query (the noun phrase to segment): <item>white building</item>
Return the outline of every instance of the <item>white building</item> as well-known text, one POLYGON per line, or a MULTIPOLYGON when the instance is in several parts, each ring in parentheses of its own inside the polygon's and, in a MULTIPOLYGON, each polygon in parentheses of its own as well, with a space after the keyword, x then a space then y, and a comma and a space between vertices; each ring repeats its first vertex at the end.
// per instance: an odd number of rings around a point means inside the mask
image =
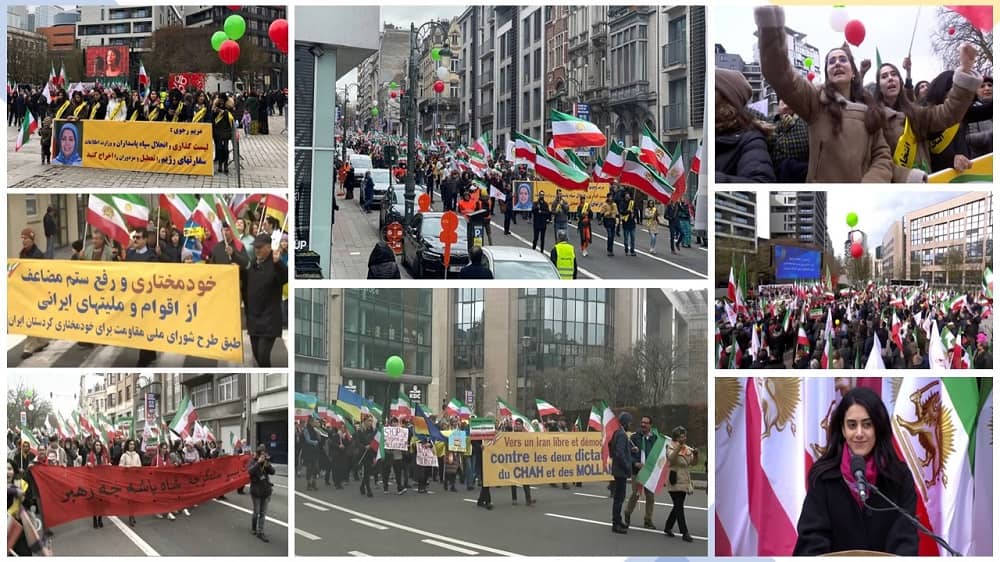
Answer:
POLYGON ((76 34, 81 48, 112 45, 126 45, 135 51, 145 51, 144 42, 157 30, 163 27, 182 24, 183 16, 176 6, 79 6, 80 18, 76 25, 76 34))

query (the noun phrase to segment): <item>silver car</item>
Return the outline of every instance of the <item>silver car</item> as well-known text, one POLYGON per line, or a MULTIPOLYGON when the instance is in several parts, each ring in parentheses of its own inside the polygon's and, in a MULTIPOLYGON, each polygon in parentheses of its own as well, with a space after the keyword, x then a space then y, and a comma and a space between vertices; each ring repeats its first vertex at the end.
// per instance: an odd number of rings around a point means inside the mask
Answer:
POLYGON ((504 279, 519 280, 530 279, 534 280, 561 279, 555 266, 546 255, 529 248, 513 246, 484 246, 483 251, 487 264, 495 279, 504 279))

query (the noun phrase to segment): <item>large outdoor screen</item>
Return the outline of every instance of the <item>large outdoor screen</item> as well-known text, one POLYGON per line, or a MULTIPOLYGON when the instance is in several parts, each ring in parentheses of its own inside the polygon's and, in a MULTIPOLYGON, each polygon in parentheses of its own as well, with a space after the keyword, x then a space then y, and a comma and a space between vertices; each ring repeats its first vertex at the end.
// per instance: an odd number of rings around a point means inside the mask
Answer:
POLYGON ((85 51, 86 69, 87 78, 122 78, 127 80, 129 76, 129 50, 127 46, 120 45, 116 46, 107 46, 87 47, 85 51))
POLYGON ((822 256, 821 251, 811 249, 781 245, 774 245, 774 254, 775 276, 778 280, 811 279, 820 279, 822 256))

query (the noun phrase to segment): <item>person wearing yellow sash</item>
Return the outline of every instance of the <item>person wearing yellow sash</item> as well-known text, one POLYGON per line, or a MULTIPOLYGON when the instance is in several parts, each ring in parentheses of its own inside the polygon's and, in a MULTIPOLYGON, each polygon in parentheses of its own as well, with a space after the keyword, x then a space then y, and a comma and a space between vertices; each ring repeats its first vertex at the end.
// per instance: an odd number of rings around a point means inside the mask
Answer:
POLYGON ((215 145, 215 161, 217 165, 217 170, 228 175, 229 143, 233 135, 233 124, 234 120, 233 113, 235 105, 233 100, 222 92, 213 103, 212 110, 213 138, 215 145))
MULTIPOLYGON (((958 69, 948 73, 952 78, 952 84, 943 103, 927 103, 920 105, 911 102, 905 93, 902 78, 898 68, 890 63, 882 63, 877 70, 878 86, 875 91, 875 97, 884 117, 883 132, 893 157, 893 182, 923 182, 931 168, 931 152, 935 149, 939 153, 956 133, 963 116, 973 101, 982 78, 972 67, 977 55, 975 47, 965 43, 960 49, 958 69), (935 145, 931 146, 931 134, 935 131, 945 131, 935 145)), ((909 56, 903 59, 903 67, 909 75, 911 66, 909 56)), ((862 77, 870 66, 870 61, 864 60, 861 65, 862 77)))
MULTIPOLYGON (((993 119, 992 103, 984 104, 976 103, 967 108, 959 122, 944 130, 933 130, 928 136, 928 143, 930 147, 931 169, 932 173, 950 169, 962 173, 973 167, 974 152, 968 141, 969 124, 993 119)), ((943 72, 932 80, 926 95, 926 103, 931 105, 944 103, 957 80, 957 76, 952 76, 952 72, 943 72)), ((964 181, 991 181, 991 177, 985 175, 977 179, 968 179, 964 181)))
POLYGON ((105 120, 112 121, 125 121, 128 115, 128 102, 120 89, 116 88, 109 93, 105 120))
POLYGON ((107 105, 106 100, 98 90, 94 89, 91 93, 90 101, 83 115, 80 116, 81 119, 96 120, 105 120, 107 105))
POLYGON ((53 110, 53 116, 54 120, 66 119, 72 114, 71 111, 72 103, 68 98, 67 92, 64 89, 60 88, 57 92, 55 97, 51 106, 53 110))
POLYGON ((195 103, 194 102, 192 122, 201 123, 212 123, 212 114, 208 103, 206 94, 203 92, 198 92, 195 103))
POLYGON ((148 122, 163 121, 166 114, 164 105, 159 95, 155 92, 151 92, 147 100, 146 105, 147 109, 146 113, 148 122))
POLYGON ((141 96, 138 92, 132 92, 129 103, 126 120, 132 122, 143 121, 147 120, 141 96))
POLYGON ((65 115, 67 119, 76 120, 84 119, 87 117, 86 112, 88 109, 88 104, 84 98, 83 93, 79 91, 74 91, 71 98, 72 102, 71 106, 69 109, 69 115, 65 115))
POLYGON ((192 110, 193 100, 190 94, 182 95, 179 90, 173 89, 168 96, 168 105, 167 114, 165 120, 176 123, 181 122, 190 122, 192 117, 192 110))

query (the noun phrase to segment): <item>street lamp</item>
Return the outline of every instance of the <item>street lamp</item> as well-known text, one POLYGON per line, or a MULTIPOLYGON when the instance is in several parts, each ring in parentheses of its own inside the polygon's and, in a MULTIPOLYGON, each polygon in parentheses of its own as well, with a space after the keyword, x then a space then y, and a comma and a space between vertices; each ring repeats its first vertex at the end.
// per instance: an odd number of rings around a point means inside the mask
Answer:
MULTIPOLYGON (((415 170, 416 120, 417 116, 416 93, 418 78, 417 60, 419 39, 420 34, 435 28, 441 30, 444 37, 448 36, 449 23, 445 21, 429 21, 417 27, 411 22, 410 37, 410 51, 408 63, 406 100, 407 114, 407 146, 406 169, 404 199, 404 223, 408 225, 413 216, 415 193, 415 170)), ((446 46, 439 49, 441 56, 451 56, 451 50, 446 46)))
POLYGON ((345 163, 347 160, 346 150, 347 124, 347 103, 349 88, 353 86, 359 91, 360 86, 356 83, 352 83, 350 84, 345 84, 343 92, 344 92, 343 108, 342 120, 343 124, 342 151, 342 159, 345 163))

